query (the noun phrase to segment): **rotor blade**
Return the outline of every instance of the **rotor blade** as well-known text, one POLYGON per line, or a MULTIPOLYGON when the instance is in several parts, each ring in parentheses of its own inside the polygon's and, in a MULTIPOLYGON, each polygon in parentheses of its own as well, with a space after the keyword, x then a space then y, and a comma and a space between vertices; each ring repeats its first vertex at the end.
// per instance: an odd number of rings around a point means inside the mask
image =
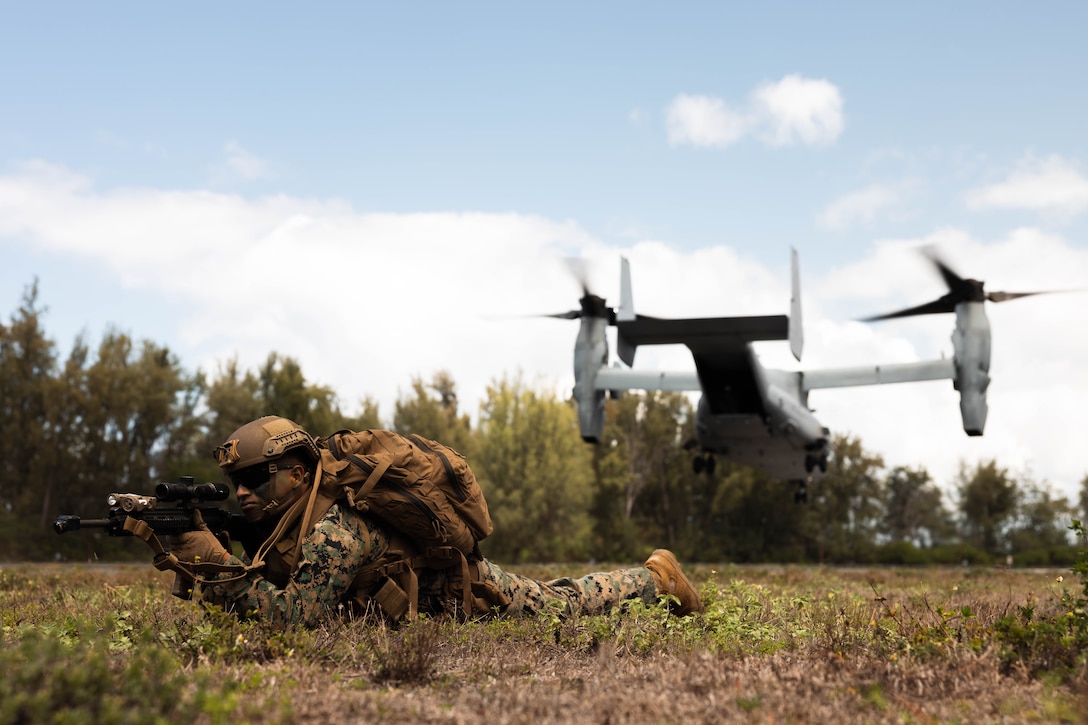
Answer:
POLYGON ((572 320, 581 318, 584 313, 580 310, 571 310, 566 312, 560 313, 538 315, 541 317, 572 320))
POLYGON ((578 319, 583 316, 583 311, 579 310, 569 310, 569 311, 558 313, 533 313, 500 315, 490 315, 489 319, 503 320, 516 319, 532 319, 549 318, 569 320, 578 319))
POLYGON ((954 312, 956 304, 955 300, 948 299, 949 295, 925 304, 889 313, 883 314, 861 319, 861 321, 868 322, 921 315, 954 312))
POLYGON ((986 295, 987 300, 996 303, 1032 296, 1059 292, 1062 290, 1052 290, 1050 291, 1020 292, 1020 293, 998 291, 992 292, 988 292, 986 295))
POLYGON ((579 285, 584 296, 591 295, 588 280, 588 264, 586 259, 577 257, 570 257, 565 259, 568 269, 579 285))
POLYGON ((890 313, 864 318, 865 322, 922 315, 954 312, 960 303, 980 303, 985 301, 1000 302, 1059 291, 1055 290, 1027 292, 985 292, 983 281, 961 277, 944 262, 933 247, 926 247, 919 250, 936 268, 949 290, 947 294, 929 303, 890 313))
POLYGON ((966 281, 948 266, 939 255, 933 247, 927 247, 922 250, 922 254, 934 265, 948 288, 953 291, 962 288, 966 281))

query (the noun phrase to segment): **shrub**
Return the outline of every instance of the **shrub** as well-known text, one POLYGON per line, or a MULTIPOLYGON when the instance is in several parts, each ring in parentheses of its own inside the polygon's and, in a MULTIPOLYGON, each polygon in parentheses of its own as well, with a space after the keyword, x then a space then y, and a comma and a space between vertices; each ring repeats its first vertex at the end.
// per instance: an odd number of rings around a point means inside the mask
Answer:
MULTIPOLYGON (((157 646, 132 646, 128 640, 123 618, 115 618, 108 626, 108 631, 98 631, 87 622, 70 621, 63 625, 28 626, 6 631, 0 654, 0 723, 57 722, 102 724, 192 720, 203 712, 211 701, 206 694, 204 676, 178 677, 179 662, 166 650, 157 646)), ((216 701, 223 693, 215 693, 216 701)))
POLYGON ((386 635, 376 649, 377 664, 372 678, 378 682, 417 683, 425 683, 433 677, 441 635, 439 627, 434 620, 423 618, 396 629, 391 630, 383 628, 381 632, 386 635))
POLYGON ((877 563, 887 565, 922 565, 930 562, 930 556, 925 550, 921 550, 911 542, 900 541, 885 544, 876 551, 875 559, 877 563))
POLYGON ((937 564, 983 566, 992 564, 992 558, 986 553, 969 545, 961 544, 951 544, 932 547, 929 551, 930 562, 937 564))
MULTIPOLYGON (((1044 672, 1052 672, 1064 679, 1071 679, 1083 670, 1088 649, 1088 549, 1081 548, 1072 569, 1081 579, 1080 594, 1064 591, 1057 606, 1048 611, 1040 613, 1032 602, 1018 607, 1016 614, 1003 617, 995 623, 996 638, 1002 644, 1001 657, 1006 669, 1017 666, 1034 675, 1044 672)), ((1082 544, 1088 543, 1088 532, 1080 521, 1073 521, 1071 527, 1082 544)))
POLYGON ((1075 546, 1054 546, 1022 551, 1014 554, 1014 565, 1022 567, 1051 567, 1056 566, 1071 567, 1075 564, 1078 552, 1075 546))

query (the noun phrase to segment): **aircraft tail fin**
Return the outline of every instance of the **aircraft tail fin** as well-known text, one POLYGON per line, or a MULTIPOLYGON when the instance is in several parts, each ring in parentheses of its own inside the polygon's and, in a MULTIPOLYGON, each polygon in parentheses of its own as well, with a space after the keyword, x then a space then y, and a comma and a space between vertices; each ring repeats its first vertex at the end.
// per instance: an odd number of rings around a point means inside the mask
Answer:
POLYGON ((795 248, 791 248, 791 297, 788 335, 791 351, 797 361, 801 360, 803 345, 803 330, 800 291, 800 279, 798 254, 795 248))
MULTIPOLYGON (((626 257, 621 257, 621 272, 620 305, 616 312, 616 318, 617 322, 633 321, 637 318, 634 308, 629 262, 626 257)), ((617 355, 626 365, 632 366, 637 346, 622 333, 622 326, 618 326, 617 345, 617 355)))

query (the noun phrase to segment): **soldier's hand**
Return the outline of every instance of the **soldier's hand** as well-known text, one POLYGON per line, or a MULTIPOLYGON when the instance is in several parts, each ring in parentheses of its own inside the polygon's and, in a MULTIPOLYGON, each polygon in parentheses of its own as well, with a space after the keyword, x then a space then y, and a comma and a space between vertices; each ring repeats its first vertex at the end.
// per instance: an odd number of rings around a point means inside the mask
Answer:
POLYGON ((204 562, 221 563, 228 558, 229 554, 216 537, 209 531, 194 531, 178 535, 175 542, 170 551, 177 556, 178 560, 185 562, 204 562))
POLYGON ((194 511, 193 517, 196 530, 181 534, 174 537, 170 550, 181 562, 204 562, 221 563, 229 557, 229 553, 215 535, 208 529, 199 511, 194 511))

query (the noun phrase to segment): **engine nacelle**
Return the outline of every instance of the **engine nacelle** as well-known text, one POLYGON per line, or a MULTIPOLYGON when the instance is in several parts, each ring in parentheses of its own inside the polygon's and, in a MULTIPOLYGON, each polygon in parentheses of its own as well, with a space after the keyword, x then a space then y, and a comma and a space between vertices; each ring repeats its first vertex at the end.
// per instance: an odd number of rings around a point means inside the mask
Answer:
POLYGON ((575 383, 573 392, 577 405, 580 430, 583 440, 593 443, 598 443, 602 437, 605 419, 605 391, 596 389, 597 374, 601 367, 607 365, 609 352, 606 334, 609 324, 606 318, 583 314, 574 352, 574 367, 575 383))
POLYGON ((991 343, 990 326, 982 302, 961 302, 956 307, 956 327, 952 336, 955 369, 954 388, 960 392, 960 405, 964 431, 971 436, 981 436, 984 431, 988 410, 986 394, 990 381, 988 373, 990 363, 991 343))

